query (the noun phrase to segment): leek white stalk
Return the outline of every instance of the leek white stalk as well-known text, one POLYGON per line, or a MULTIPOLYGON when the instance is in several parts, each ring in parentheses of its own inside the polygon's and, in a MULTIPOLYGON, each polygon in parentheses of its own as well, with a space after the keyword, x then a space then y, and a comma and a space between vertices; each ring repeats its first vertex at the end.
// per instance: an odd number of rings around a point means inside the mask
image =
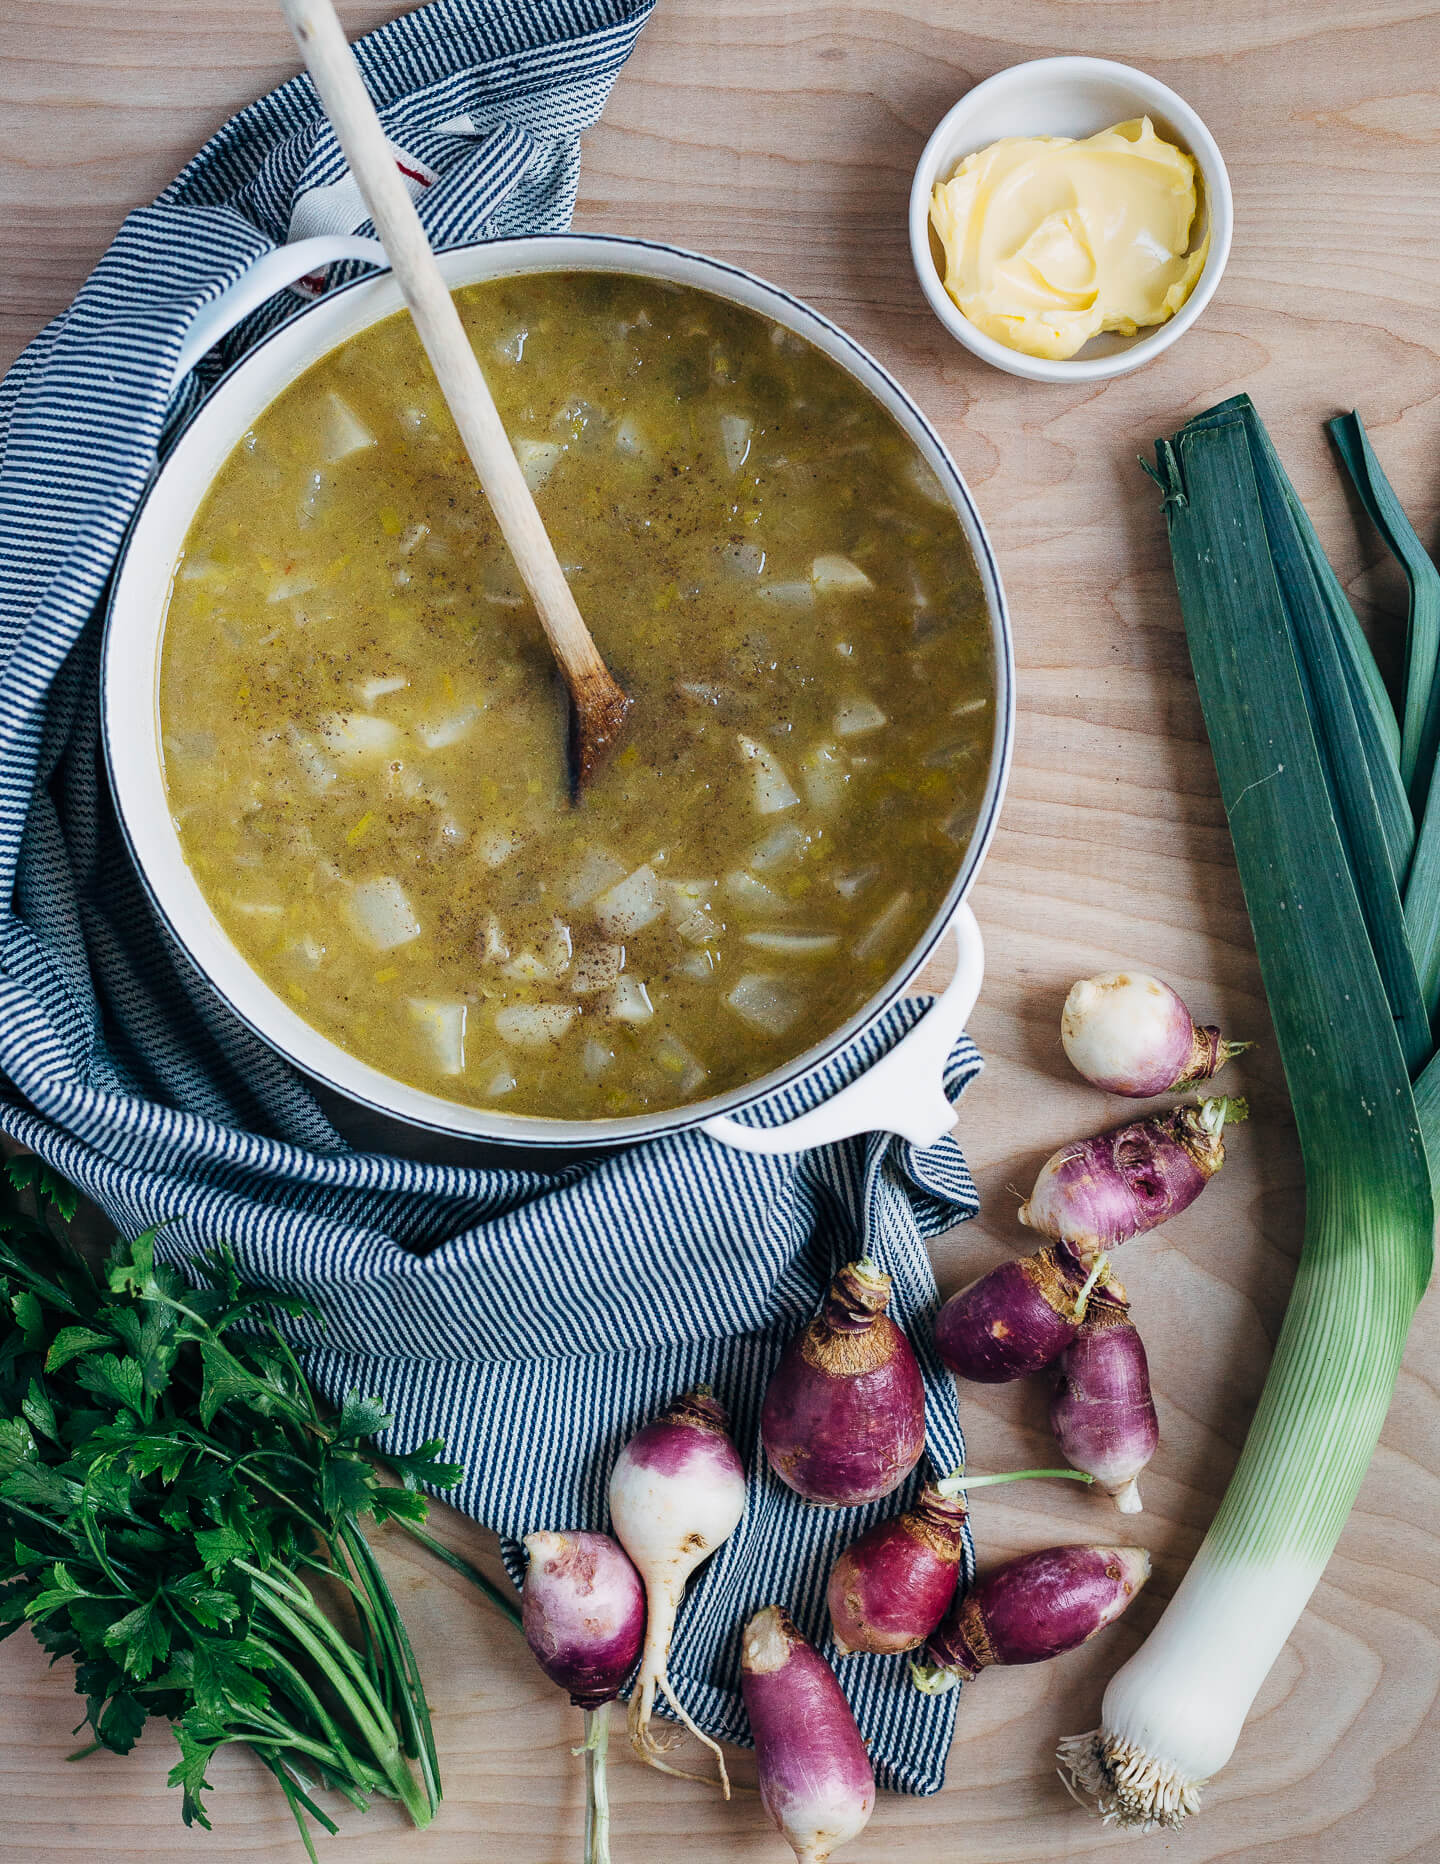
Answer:
POLYGON ((1255 1698, 1324 1571, 1378 1439, 1397 1375, 1409 1321, 1425 1285, 1414 1264, 1423 1232, 1389 1218, 1390 1192, 1382 1182, 1329 1196, 1310 1179, 1305 1251, 1260 1406, 1220 1511, 1173 1598, 1143 1646, 1112 1679, 1103 1697, 1101 1729, 1063 1742, 1058 1756, 1077 1786, 1093 1798, 1105 1822, 1145 1829, 1177 1826, 1200 1806, 1200 1787, 1228 1762, 1255 1698))
POLYGON ((1365 729, 1367 696, 1379 680, 1353 615, 1339 612, 1338 584, 1316 571, 1318 546, 1249 401, 1241 397, 1202 416, 1157 450, 1185 628, 1304 1155, 1307 1201, 1302 1259, 1263 1395, 1229 1490, 1193 1564, 1147 1642, 1107 1687, 1100 1729, 1061 1744, 1060 1763, 1108 1821, 1142 1829, 1177 1826, 1198 1808, 1202 1784, 1228 1761, 1255 1695, 1318 1582, 1355 1498, 1385 1419, 1411 1319, 1430 1274, 1435 1208, 1428 1155, 1440 1154, 1440 1101, 1433 1042, 1415 984, 1435 955, 1410 945, 1377 797, 1403 797, 1396 769, 1373 769, 1370 759, 1397 755, 1387 736, 1365 729))

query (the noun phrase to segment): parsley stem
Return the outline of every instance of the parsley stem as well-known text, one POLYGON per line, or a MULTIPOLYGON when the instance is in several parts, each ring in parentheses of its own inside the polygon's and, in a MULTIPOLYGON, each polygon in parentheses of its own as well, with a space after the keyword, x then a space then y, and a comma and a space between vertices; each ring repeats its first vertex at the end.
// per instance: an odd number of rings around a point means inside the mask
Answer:
POLYGON ((417 1524, 401 1518, 396 1518, 396 1524, 443 1562, 471 1582, 516 1629, 522 1628, 521 1614, 514 1602, 476 1566, 432 1536, 417 1524))

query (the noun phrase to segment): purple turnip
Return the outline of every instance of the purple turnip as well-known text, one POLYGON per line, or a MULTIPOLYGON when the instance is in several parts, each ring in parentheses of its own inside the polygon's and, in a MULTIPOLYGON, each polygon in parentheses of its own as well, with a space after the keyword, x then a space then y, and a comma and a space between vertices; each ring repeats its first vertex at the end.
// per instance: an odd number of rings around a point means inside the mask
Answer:
POLYGON ((1093 1287, 1108 1278, 1108 1264, 1087 1265, 1068 1244, 1056 1241, 1026 1256, 1005 1261, 949 1298, 935 1319, 935 1343, 943 1361, 960 1376, 978 1382, 1003 1383, 1037 1371, 1054 1361, 1075 1337, 1093 1287))
POLYGON ((745 1469, 728 1433, 726 1413, 705 1387, 696 1388, 639 1431, 621 1451, 610 1477, 609 1502, 615 1533, 644 1581, 648 1612, 640 1671, 629 1704, 629 1736, 638 1757, 662 1771, 679 1772, 660 1758, 664 1750, 650 1726, 658 1689, 685 1727, 716 1754, 722 1790, 729 1797, 728 1773, 719 1746, 694 1725, 670 1686, 666 1667, 676 1614, 690 1573, 730 1536, 742 1516, 745 1499, 745 1469))
POLYGON ((566 1533, 538 1532, 524 1538, 529 1560, 521 1601, 524 1634, 542 1670, 581 1709, 594 1709, 616 1697, 640 1655, 645 1625, 645 1596, 639 1574, 621 1547, 606 1534, 578 1531, 566 1533))
POLYGON ((1076 1468, 1091 1473, 1114 1499, 1120 1512, 1137 1513, 1141 1508, 1137 1477, 1150 1461, 1158 1444, 1158 1423, 1150 1386, 1146 1353, 1121 1289, 1113 1287, 1095 1292, 1079 1332, 1055 1364, 1050 1409, 1051 1426, 1066 1457, 1076 1468))
POLYGON ((782 1480, 808 1500, 833 1507, 876 1501, 897 1488, 924 1452, 924 1385, 911 1347, 886 1312, 892 1281, 867 1259, 845 1265, 834 1278, 822 1310, 785 1349, 766 1390, 761 1417, 762 1440, 769 1463, 782 1480))
POLYGON ((1093 1476, 1076 1470, 1034 1469, 968 1477, 962 1468, 932 1485, 926 1484, 911 1509, 871 1528, 837 1556, 827 1593, 834 1640, 841 1657, 863 1650, 873 1654, 895 1654, 922 1644, 938 1625, 956 1590, 962 1553, 968 1489, 1037 1478, 1094 1481, 1093 1476))
POLYGON ((925 1485, 910 1510, 874 1526, 839 1555, 832 1570, 827 1596, 835 1644, 842 1657, 859 1651, 890 1655, 919 1646, 938 1625, 955 1592, 963 1549, 963 1528, 968 1508, 962 1494, 946 1495, 940 1486, 925 1485))
POLYGON ((645 1627, 645 1599, 640 1577, 619 1544, 602 1533, 578 1531, 568 1533, 536 1532, 524 1539, 529 1561, 521 1600, 524 1635, 541 1668, 585 1713, 584 1753, 587 1761, 586 1864, 608 1864, 607 1705, 619 1692, 640 1654, 645 1627))
POLYGON ((784 1611, 773 1604, 756 1612, 745 1628, 742 1647, 742 1692, 755 1743, 761 1801, 801 1864, 825 1864, 832 1852, 858 1835, 869 1821, 875 1802, 874 1772, 851 1710, 832 1670, 806 1641, 784 1611))
POLYGON ((954 1603, 911 1671, 916 1687, 928 1694, 941 1693, 989 1666, 1040 1662, 1078 1647, 1120 1615, 1150 1576, 1150 1556, 1145 1549, 1073 1545, 1045 1549, 1015 1558, 981 1578, 969 1593, 954 1603))
POLYGON ((1221 1134, 1226 1123, 1244 1120, 1249 1113, 1245 1100, 1216 1098, 1151 1116, 1060 1149, 1042 1166, 1030 1196, 1018 1211, 1020 1222, 1054 1240, 1065 1240, 1087 1264, 1100 1254, 1155 1227, 1189 1207, 1224 1162, 1225 1151, 1221 1134))
POLYGON ((1081 1076, 1106 1091, 1134 1097, 1147 1097, 1181 1090, 1213 1077, 1233 1057, 1252 1045, 1224 1039, 1218 1027, 1197 1025, 1178 993, 1156 978, 1138 973, 1114 972, 1078 981, 1069 992, 1061 1016, 1061 1036, 1067 1056, 1081 1076))

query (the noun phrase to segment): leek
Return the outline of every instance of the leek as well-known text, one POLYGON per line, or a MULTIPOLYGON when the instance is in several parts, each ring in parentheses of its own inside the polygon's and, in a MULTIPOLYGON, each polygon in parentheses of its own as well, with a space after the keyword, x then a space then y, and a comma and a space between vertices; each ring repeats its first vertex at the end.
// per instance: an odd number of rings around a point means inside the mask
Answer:
POLYGON ((1307 1193, 1303 1256, 1264 1390, 1230 1487, 1199 1552, 1149 1639, 1106 1688, 1100 1729, 1062 1743, 1060 1763, 1108 1822, 1137 1828, 1176 1827, 1199 1807, 1200 1788, 1229 1758, 1255 1696, 1321 1576, 1358 1491, 1391 1399, 1409 1323, 1430 1275, 1435 1209, 1427 1147, 1440 1158, 1440 1086, 1430 1038, 1416 1039, 1414 979, 1431 975, 1436 956, 1396 937, 1395 872, 1383 819, 1396 793, 1428 796, 1435 745, 1422 728, 1436 679, 1435 657, 1422 639, 1409 669, 1427 687, 1400 707, 1415 760, 1409 784, 1400 780, 1406 731, 1376 726, 1373 663, 1357 623, 1337 617, 1341 595, 1249 400, 1241 396, 1200 417, 1156 450, 1176 580, 1193 665, 1302 1147, 1307 1193), (1371 768, 1379 745, 1395 769, 1371 768))

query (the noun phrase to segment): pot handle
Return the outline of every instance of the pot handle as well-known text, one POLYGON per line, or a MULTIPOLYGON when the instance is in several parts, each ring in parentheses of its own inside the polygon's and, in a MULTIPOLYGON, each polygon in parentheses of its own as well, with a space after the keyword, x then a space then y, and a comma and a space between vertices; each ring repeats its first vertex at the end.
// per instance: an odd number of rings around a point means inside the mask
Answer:
POLYGON ((237 324, 278 291, 340 260, 363 260, 383 268, 390 263, 381 244, 377 239, 343 235, 326 235, 300 240, 277 247, 251 264, 223 293, 200 308, 183 341, 172 384, 176 388, 207 352, 237 324))
POLYGON ((865 1073, 821 1105, 778 1127, 753 1127, 722 1115, 702 1123, 705 1134, 735 1149, 758 1154, 783 1155, 872 1131, 893 1132, 923 1148, 953 1130, 955 1114, 942 1086, 946 1062, 977 1001, 983 978, 984 954, 981 931, 970 907, 962 902, 949 924, 956 943, 956 974, 915 1027, 865 1073))

